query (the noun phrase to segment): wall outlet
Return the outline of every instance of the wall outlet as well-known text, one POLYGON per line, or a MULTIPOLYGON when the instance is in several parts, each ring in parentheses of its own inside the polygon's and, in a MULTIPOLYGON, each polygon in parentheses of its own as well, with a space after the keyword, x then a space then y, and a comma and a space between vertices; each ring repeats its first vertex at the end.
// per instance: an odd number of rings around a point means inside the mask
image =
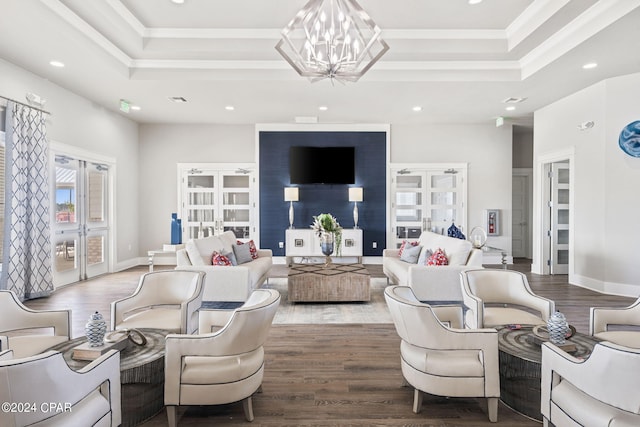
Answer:
POLYGON ((372 248, 376 249, 377 247, 377 242, 374 241, 372 244, 372 248))
POLYGON ((284 248, 284 242, 279 242, 279 248, 282 248, 280 249, 284 248))

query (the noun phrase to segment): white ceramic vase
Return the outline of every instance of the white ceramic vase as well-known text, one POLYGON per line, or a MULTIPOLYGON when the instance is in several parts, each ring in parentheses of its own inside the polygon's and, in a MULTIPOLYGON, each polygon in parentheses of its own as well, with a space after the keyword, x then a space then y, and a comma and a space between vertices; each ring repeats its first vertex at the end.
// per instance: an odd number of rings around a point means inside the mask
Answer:
POLYGON ((547 324, 547 328, 549 335, 549 341, 554 344, 561 345, 565 344, 567 335, 569 331, 569 325, 563 313, 557 311, 552 314, 548 320, 547 324))
POLYGON ((89 319, 85 325, 85 334, 91 347, 98 347, 104 345, 104 339, 107 329, 106 322, 103 317, 98 311, 91 315, 89 319))

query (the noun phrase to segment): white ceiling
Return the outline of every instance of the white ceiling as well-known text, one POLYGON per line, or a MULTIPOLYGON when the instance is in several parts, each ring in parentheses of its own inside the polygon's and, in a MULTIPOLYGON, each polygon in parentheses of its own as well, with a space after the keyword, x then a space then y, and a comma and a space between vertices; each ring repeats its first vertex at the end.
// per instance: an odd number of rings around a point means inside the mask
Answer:
MULTIPOLYGON (((146 123, 290 123, 297 117, 317 116, 320 123, 493 123, 498 116, 506 116, 511 123, 531 126, 534 110, 605 78, 640 71, 640 0, 485 0, 477 5, 469 5, 467 0, 360 0, 360 4, 381 28, 391 50, 357 83, 310 82, 293 71, 275 49, 281 30, 307 1, 303 0, 186 0, 182 6, 165 0, 0 0, 0 57, 117 112, 120 99, 127 99, 143 109, 127 114, 133 120, 146 123), (510 97, 528 98, 509 113, 503 100, 510 97), (187 98, 187 104, 177 104, 168 100, 175 95, 187 98), (593 70, 582 70, 582 64, 594 61, 600 65, 593 70), (65 68, 50 67, 50 59, 65 62, 65 68), (411 110, 418 104, 424 109, 418 113, 411 110), (226 105, 233 105, 236 110, 226 111, 226 105), (328 106, 328 111, 318 111, 321 105, 328 106)), ((50 99, 46 108, 55 109, 55 99, 50 99)))

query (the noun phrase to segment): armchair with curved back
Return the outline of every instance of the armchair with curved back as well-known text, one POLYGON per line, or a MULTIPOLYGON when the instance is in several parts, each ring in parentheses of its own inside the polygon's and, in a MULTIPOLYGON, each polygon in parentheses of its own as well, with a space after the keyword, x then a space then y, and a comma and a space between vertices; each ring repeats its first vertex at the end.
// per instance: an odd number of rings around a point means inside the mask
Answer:
POLYGON ((12 291, 0 289, 0 351, 9 349, 13 350, 13 357, 18 358, 26 357, 41 353, 47 349, 70 339, 71 310, 45 310, 39 311, 33 310, 23 305, 12 291))
POLYGON ((226 325, 216 332, 196 335, 183 335, 171 334, 166 337, 165 370, 165 402, 170 427, 175 427, 177 422, 177 406, 190 405, 218 405, 242 401, 246 419, 253 421, 252 396, 261 387, 264 370, 264 353, 263 346, 280 302, 280 293, 271 289, 258 289, 253 291, 245 303, 234 311, 226 325))
MULTIPOLYGON (((500 396, 500 383, 498 365, 498 338, 496 329, 459 329, 446 326, 436 313, 440 307, 432 307, 417 300, 410 287, 401 286, 388 286, 385 290, 385 298, 398 333, 401 339, 401 367, 404 378, 414 389, 414 399, 413 412, 420 413, 423 392, 435 395, 454 397, 487 397, 489 421, 497 422, 498 401, 500 396)), ((457 323, 461 322, 461 310, 458 306, 459 314, 457 323)), ((451 307, 442 307, 447 309, 451 315, 451 307)))
POLYGON ((524 274, 518 271, 498 269, 483 269, 481 270, 468 270, 460 273, 462 290, 463 302, 467 309, 465 316, 465 326, 471 328, 480 328, 511 324, 528 324, 532 325, 545 324, 550 316, 555 310, 555 302, 537 295, 532 291, 524 274))
POLYGON ((112 427, 121 426, 120 352, 112 349, 77 372, 70 369, 60 352, 50 351, 33 356, 13 359, 10 351, 0 353, 0 399, 4 405, 18 404, 14 410, 0 410, 0 426, 7 427, 38 426, 81 426, 112 427))
POLYGON ((590 307, 590 325, 589 329, 590 335, 600 339, 628 347, 635 348, 640 348, 640 297, 634 303, 627 307, 616 308, 612 307, 590 307), (629 329, 622 329, 627 326, 629 329))
POLYGON ((202 304, 204 280, 205 273, 192 271, 164 270, 142 274, 137 288, 132 295, 111 303, 111 330, 138 328, 150 328, 163 329, 175 333, 195 333, 198 329, 198 311, 202 304))
POLYGON ((637 388, 640 381, 640 349, 635 349, 608 342, 597 343, 587 359, 576 358, 547 341, 542 346, 541 381, 541 410, 544 426, 569 427, 597 426, 618 427, 636 427, 640 425, 640 393, 637 388))

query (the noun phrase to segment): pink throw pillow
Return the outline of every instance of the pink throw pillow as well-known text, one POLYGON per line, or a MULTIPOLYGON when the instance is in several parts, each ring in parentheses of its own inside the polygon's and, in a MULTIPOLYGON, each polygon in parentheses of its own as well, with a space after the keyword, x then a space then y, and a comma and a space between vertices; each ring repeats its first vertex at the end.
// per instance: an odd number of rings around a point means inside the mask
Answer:
POLYGON ((448 265, 448 259, 446 256, 445 252, 440 248, 439 247, 427 260, 426 265, 433 266, 439 266, 448 265))

